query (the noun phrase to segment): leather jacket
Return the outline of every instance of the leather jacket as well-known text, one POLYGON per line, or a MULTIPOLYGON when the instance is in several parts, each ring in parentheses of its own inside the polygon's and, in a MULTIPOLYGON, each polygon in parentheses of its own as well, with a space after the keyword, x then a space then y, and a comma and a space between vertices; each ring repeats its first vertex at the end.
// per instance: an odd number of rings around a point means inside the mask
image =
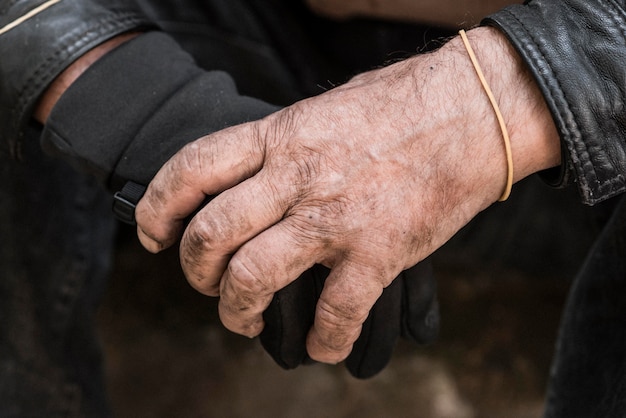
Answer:
POLYGON ((494 26, 503 31, 522 57, 536 80, 550 109, 562 142, 562 164, 559 172, 544 176, 554 186, 563 186, 573 181, 577 183, 583 203, 591 205, 625 192, 626 186, 626 0, 534 0, 521 5, 511 6, 485 19, 483 24, 494 26))
MULTIPOLYGON (((626 188, 626 51, 626 0, 533 0, 521 5, 510 6, 486 18, 482 24, 496 27, 504 33, 520 54, 534 76, 551 111, 562 142, 563 162, 558 172, 543 173, 550 183, 558 187, 574 182, 578 185, 582 201, 587 204, 594 204, 624 192, 626 188)), ((53 79, 75 59, 94 46, 125 31, 154 26, 130 0, 62 0, 0 36, 0 149, 15 151, 31 121, 31 115, 38 98, 53 79)), ((0 0, 0 28, 4 27, 46 1, 36 0, 0 0)))

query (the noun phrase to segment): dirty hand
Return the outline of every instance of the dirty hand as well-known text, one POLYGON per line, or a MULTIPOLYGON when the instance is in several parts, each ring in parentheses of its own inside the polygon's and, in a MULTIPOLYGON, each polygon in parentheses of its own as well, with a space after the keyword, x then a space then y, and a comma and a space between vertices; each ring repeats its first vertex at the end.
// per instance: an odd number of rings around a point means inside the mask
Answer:
MULTIPOLYGON (((358 76, 345 85, 292 106, 256 122, 237 126, 202 138, 186 146, 160 170, 137 207, 138 236, 147 249, 156 252, 175 243, 183 231, 183 221, 209 195, 219 195, 195 215, 184 231, 180 245, 181 264, 190 283, 203 294, 220 296, 219 309, 222 322, 232 331, 252 337, 263 331, 263 314, 274 294, 316 263, 331 268, 318 301, 314 322, 307 339, 307 350, 312 359, 333 364, 347 358, 370 310, 382 292, 401 271, 414 265, 442 245, 474 216, 499 198, 506 182, 507 168, 501 131, 473 67, 458 37, 437 51, 358 76)), ((560 162, 558 136, 541 95, 513 50, 495 29, 478 28, 468 34, 499 104, 511 136, 516 180, 560 162)))

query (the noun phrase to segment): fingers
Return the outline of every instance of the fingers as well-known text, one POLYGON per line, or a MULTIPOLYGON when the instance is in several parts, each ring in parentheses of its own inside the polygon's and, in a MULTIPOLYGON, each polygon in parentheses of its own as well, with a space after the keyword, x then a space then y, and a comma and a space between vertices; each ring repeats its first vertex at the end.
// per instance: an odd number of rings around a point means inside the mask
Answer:
MULTIPOLYGON (((247 258, 257 261, 259 257, 268 262, 275 257, 271 251, 283 252, 283 246, 295 247, 292 239, 287 245, 282 240, 266 242, 267 238, 259 238, 256 245, 250 246, 251 251, 260 246, 263 250, 259 255, 244 251, 238 251, 242 245, 281 220, 288 208, 283 202, 289 201, 289 188, 280 188, 281 194, 277 194, 275 185, 266 180, 267 175, 262 171, 255 176, 220 194, 195 215, 187 227, 180 243, 180 255, 181 265, 188 281, 195 289, 204 294, 212 296, 220 295, 219 283, 223 274, 230 275, 235 274, 235 280, 239 278, 240 269, 233 273, 233 269, 248 268, 249 261, 241 262, 247 258), (231 262, 231 257, 237 252, 237 256, 231 262), (230 271, 225 271, 228 265, 230 271)), ((292 280, 303 271, 298 269, 288 271, 289 276, 292 280)), ((276 236, 281 236, 282 227, 278 226, 275 232, 276 236)), ((278 270, 264 272, 264 277, 272 277, 266 273, 275 274, 278 270)), ((282 286, 286 285, 289 281, 282 281, 282 286)))
POLYGON ((335 364, 345 359, 350 353, 354 343, 360 335, 362 325, 365 321, 369 312, 382 292, 384 283, 389 281, 383 272, 373 268, 360 265, 353 262, 348 259, 344 259, 334 267, 326 281, 324 288, 318 302, 314 325, 307 339, 307 349, 311 358, 321 362, 335 364))
POLYGON ((319 253, 319 248, 314 240, 299 236, 299 228, 295 227, 293 219, 287 218, 243 245, 231 259, 226 270, 221 278, 219 291, 220 297, 219 310, 220 318, 225 327, 234 332, 251 337, 258 335, 264 327, 262 314, 271 302, 273 294, 286 286, 316 262, 313 255, 319 253))
POLYGON ((254 124, 245 124, 204 137, 184 147, 165 164, 152 181, 136 208, 137 231, 139 239, 146 249, 152 252, 157 252, 172 245, 179 238, 184 219, 197 209, 207 195, 213 195, 251 176, 259 170, 263 163, 264 152, 259 152, 260 139, 254 124))
POLYGON ((203 209, 190 224, 181 243, 181 262, 191 285, 203 293, 220 296, 219 313, 223 325, 233 332, 251 337, 259 335, 264 328, 263 313, 269 305, 275 292, 283 288, 316 263, 323 263, 333 268, 318 302, 314 326, 307 340, 307 348, 312 358, 318 361, 336 363, 344 359, 350 352, 370 309, 382 292, 382 288, 396 274, 386 274, 385 269, 368 266, 364 256, 358 261, 349 254, 343 255, 327 243, 340 241, 330 230, 318 231, 309 224, 311 216, 302 207, 298 214, 283 218, 286 208, 273 206, 268 203, 287 199, 283 196, 274 197, 263 172, 241 184, 224 192, 208 205, 211 216, 207 218, 203 209), (239 202, 252 194, 258 196, 247 205, 231 207, 229 202, 239 202), (219 225, 232 225, 234 229, 220 229, 219 225), (235 245, 231 246, 223 244, 230 239, 235 245), (264 230, 266 224, 272 227, 264 230), (235 241, 231 236, 239 236, 235 241))

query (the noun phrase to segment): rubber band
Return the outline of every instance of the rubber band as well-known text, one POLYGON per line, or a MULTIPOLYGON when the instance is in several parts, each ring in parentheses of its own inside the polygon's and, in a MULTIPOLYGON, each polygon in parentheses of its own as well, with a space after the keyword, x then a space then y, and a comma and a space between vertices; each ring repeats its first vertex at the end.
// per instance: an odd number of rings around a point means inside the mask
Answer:
POLYGON ((0 35, 5 33, 38 14, 55 4, 63 0, 50 0, 33 9, 24 15, 6 25, 0 29, 0 35))
POLYGON ((513 183, 513 162, 510 139, 508 133, 504 120, 494 96, 486 80, 465 32, 464 30, 460 30, 459 33, 477 74, 494 110, 502 132, 504 142, 507 161, 507 182, 503 193, 498 201, 502 202, 508 199, 510 195, 513 183))

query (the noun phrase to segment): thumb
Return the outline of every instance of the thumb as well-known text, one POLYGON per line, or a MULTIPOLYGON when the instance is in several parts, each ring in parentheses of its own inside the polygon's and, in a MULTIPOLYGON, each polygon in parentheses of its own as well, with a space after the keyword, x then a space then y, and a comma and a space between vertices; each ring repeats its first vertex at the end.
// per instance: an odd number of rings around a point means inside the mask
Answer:
POLYGON ((214 195, 252 176, 259 171, 264 162, 263 146, 256 126, 258 122, 252 122, 227 129, 201 138, 185 146, 166 163, 155 176, 136 208, 137 231, 140 241, 148 251, 157 252, 172 245, 179 238, 183 225, 183 221, 201 205, 207 195, 214 195))

